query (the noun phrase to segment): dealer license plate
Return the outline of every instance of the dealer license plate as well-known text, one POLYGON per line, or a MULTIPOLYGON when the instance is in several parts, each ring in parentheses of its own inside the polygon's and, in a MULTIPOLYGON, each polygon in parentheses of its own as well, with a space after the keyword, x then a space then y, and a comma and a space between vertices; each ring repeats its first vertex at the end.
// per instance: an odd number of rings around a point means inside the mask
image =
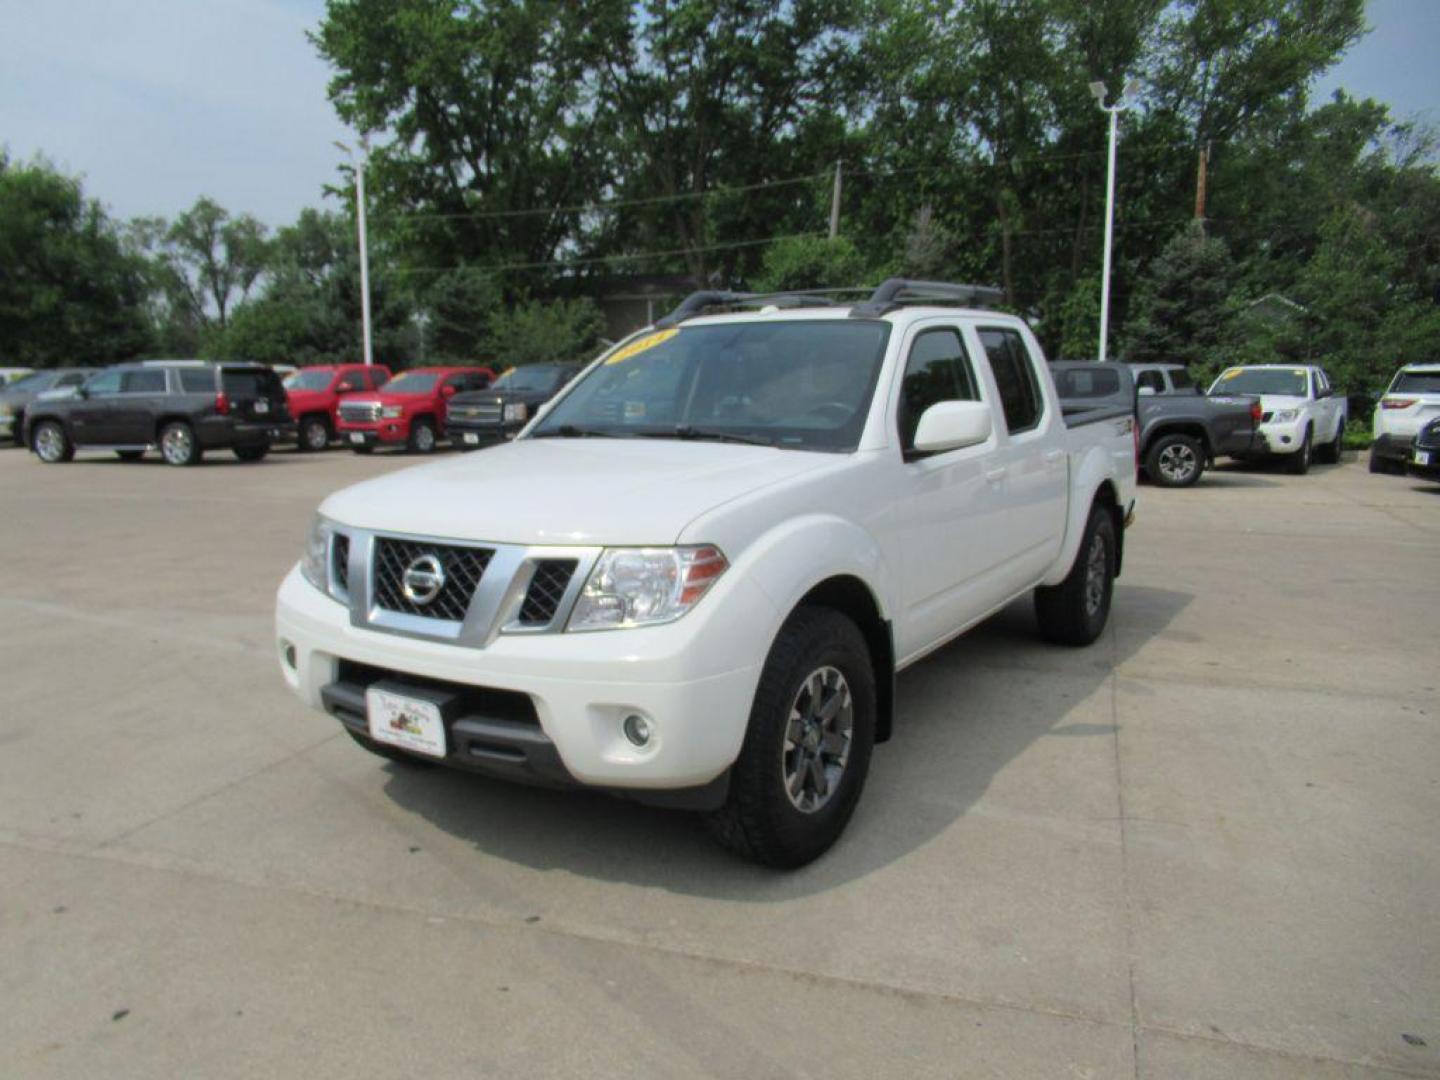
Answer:
POLYGON ((1425 466, 1429 466, 1431 456, 1429 452, 1425 451, 1414 451, 1413 462, 1418 465, 1425 466))
POLYGON ((363 444, 365 440, 364 434, 359 432, 352 432, 349 437, 352 444, 363 444))
POLYGON ((366 699, 369 731, 372 739, 409 751, 439 758, 446 755, 445 730, 439 707, 434 703, 372 687, 367 690, 366 699))
POLYGON ((463 440, 466 444, 477 445, 479 441, 479 437, 478 434, 472 433, 463 433, 463 440))
POLYGON ((259 400, 254 403, 254 410, 257 415, 269 414, 269 403, 264 400, 259 400))

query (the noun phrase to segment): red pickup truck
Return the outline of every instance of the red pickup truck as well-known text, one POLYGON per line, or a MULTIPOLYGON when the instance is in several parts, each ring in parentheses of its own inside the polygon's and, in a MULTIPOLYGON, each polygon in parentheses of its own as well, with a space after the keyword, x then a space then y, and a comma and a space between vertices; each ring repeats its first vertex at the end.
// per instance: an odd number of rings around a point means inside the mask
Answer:
POLYGON ((338 430, 340 438, 358 453, 368 453, 378 445, 402 445, 417 453, 428 453, 434 450, 445 424, 448 402, 458 392, 485 389, 495 377, 489 367, 432 367, 412 369, 395 378, 376 393, 349 395, 338 406, 338 430))
POLYGON ((376 390, 384 386, 392 378, 389 369, 379 365, 368 367, 363 364, 306 366, 287 377, 284 384, 287 394, 291 416, 296 420, 298 431, 298 448, 305 452, 325 450, 338 428, 338 410, 342 399, 353 394, 376 390))

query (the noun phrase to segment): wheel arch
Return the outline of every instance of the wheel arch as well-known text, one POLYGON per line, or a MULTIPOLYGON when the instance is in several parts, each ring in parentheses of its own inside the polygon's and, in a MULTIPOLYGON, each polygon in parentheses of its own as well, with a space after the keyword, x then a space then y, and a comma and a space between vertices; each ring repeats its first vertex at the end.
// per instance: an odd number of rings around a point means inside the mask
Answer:
POLYGON ((1159 421, 1147 435, 1142 447, 1141 459, 1147 458, 1155 442, 1166 435, 1184 435, 1198 439, 1207 460, 1213 460, 1214 456, 1208 430, 1204 424, 1197 420, 1177 420, 1159 421))
POLYGON ((876 743, 887 741, 892 735, 895 697, 895 657, 891 623, 883 618, 879 604, 868 586, 860 578, 847 574, 840 574, 821 581, 804 594, 796 606, 823 606, 837 611, 851 619, 859 629, 866 642, 876 679, 877 707, 875 738, 876 743))
POLYGON ((199 434, 196 421, 193 417, 183 413, 167 412, 158 416, 153 426, 153 442, 158 445, 162 433, 166 427, 173 423, 184 423, 196 436, 198 445, 199 434))

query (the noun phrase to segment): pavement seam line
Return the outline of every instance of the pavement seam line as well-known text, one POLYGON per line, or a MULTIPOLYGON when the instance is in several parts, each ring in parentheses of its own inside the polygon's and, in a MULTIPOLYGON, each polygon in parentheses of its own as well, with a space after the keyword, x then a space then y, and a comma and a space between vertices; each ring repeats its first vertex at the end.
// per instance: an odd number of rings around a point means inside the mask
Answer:
MULTIPOLYGON (((192 867, 164 866, 145 860, 138 851, 74 848, 61 842, 0 838, 0 846, 69 858, 116 863, 138 869, 256 891, 273 891, 293 896, 340 903, 387 914, 411 914, 520 933, 534 933, 605 946, 628 948, 738 971, 772 975, 800 982, 821 983, 838 987, 917 1000, 930 1000, 981 1010, 1007 1011, 1106 1028, 1122 1028, 1125 1022, 998 999, 975 998, 951 992, 931 990, 826 973, 813 972, 623 938, 610 937, 569 928, 527 924, 466 913, 438 914, 431 910, 365 900, 329 891, 279 883, 250 881, 192 867)), ((1269 1046, 1141 1022, 1138 1031, 1298 1061, 1380 1070, 1399 1076, 1424 1080, 1434 1073, 1352 1059, 1311 1055, 1269 1046)))
POLYGON ((1124 789, 1124 777, 1120 744, 1120 719, 1118 703, 1118 668, 1120 664, 1118 632, 1112 623, 1108 636, 1111 649, 1111 668, 1108 679, 1112 725, 1112 744, 1114 760, 1121 881, 1124 911, 1126 963, 1127 978, 1129 994, 1133 1076, 1138 1080, 1140 1073, 1140 1022, 1136 992, 1134 907, 1131 893, 1128 863, 1128 836, 1124 789))

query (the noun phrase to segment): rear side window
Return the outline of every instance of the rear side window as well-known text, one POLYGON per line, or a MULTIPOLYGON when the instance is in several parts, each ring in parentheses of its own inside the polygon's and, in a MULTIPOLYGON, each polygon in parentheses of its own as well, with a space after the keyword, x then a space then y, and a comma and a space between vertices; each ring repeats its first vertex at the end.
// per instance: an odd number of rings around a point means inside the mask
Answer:
POLYGON ((166 379, 164 370, 141 370, 125 372, 122 377, 121 391, 125 393, 140 393, 163 394, 166 389, 166 379))
POLYGON ((178 370, 182 390, 187 393, 213 393, 215 389, 215 378, 213 370, 198 368, 183 368, 178 370))
POLYGON ((1038 425, 1043 408, 1034 370, 1021 336, 1013 330, 991 328, 979 330, 979 335, 991 365, 999 392, 1008 432, 1014 434, 1030 430, 1038 425))
POLYGON ((1055 371, 1054 374, 1060 396, 1067 399, 1107 398, 1119 394, 1121 390, 1120 373, 1114 370, 1077 369, 1055 371))
POLYGON ((222 370, 221 378, 223 389, 232 396, 257 398, 261 397, 274 398, 283 396, 283 389, 279 378, 269 368, 238 369, 228 368, 222 370))
POLYGON ((979 400, 973 376, 958 333, 953 329, 945 328, 925 331, 916 337, 907 360, 902 386, 898 422, 902 448, 911 449, 919 421, 925 410, 937 402, 953 400, 979 400))

